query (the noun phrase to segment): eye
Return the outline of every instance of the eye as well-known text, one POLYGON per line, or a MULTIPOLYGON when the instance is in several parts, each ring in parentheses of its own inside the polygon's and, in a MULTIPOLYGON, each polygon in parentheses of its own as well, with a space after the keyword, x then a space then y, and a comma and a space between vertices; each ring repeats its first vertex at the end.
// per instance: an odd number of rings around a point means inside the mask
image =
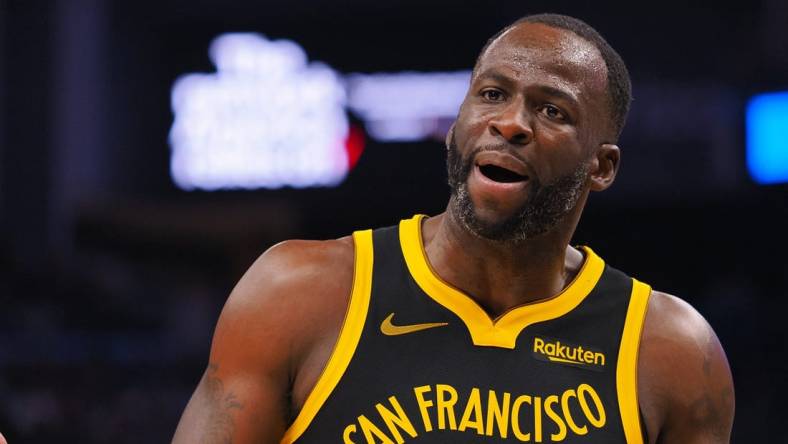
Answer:
POLYGON ((557 107, 550 104, 546 104, 541 107, 539 111, 543 114, 552 119, 562 120, 566 120, 566 115, 557 107))
POLYGON ((482 90, 480 94, 482 97, 484 99, 491 102, 497 102, 501 101, 505 98, 504 93, 499 90, 495 89, 486 89, 482 90))

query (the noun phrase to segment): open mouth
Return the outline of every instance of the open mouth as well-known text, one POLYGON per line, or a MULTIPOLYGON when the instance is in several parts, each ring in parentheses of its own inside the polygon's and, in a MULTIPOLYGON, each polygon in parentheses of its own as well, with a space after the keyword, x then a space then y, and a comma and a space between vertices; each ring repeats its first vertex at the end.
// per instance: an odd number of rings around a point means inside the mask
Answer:
POLYGON ((502 167, 495 165, 490 164, 486 165, 479 165, 479 170, 484 176, 493 181, 503 183, 511 183, 522 182, 528 180, 528 177, 502 167))

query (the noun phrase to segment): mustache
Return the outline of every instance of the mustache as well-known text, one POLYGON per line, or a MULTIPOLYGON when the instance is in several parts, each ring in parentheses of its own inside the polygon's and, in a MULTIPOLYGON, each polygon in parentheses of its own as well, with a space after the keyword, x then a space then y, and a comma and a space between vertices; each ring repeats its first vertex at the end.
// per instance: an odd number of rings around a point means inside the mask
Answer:
POLYGON ((525 159, 517 149, 511 147, 511 145, 504 143, 489 145, 485 145, 475 148, 469 152, 466 158, 466 162, 471 163, 473 158, 480 153, 485 152, 499 152, 508 154, 525 164, 530 166, 530 162, 525 159))
MULTIPOLYGON (((530 163, 519 153, 517 149, 502 141, 501 143, 484 145, 477 147, 472 150, 465 156, 457 160, 464 164, 463 166, 469 170, 472 164, 472 159, 480 153, 489 151, 506 153, 517 159, 523 163, 530 166, 530 163)), ((449 141, 449 151, 456 155, 460 153, 456 141, 456 135, 453 128, 449 141)))

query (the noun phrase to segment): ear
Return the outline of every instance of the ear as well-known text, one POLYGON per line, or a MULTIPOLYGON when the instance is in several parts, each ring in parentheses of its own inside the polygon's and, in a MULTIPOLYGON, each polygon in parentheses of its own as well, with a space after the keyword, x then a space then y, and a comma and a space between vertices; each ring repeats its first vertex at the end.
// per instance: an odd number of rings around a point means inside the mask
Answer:
POLYGON ((451 126, 447 132, 445 139, 445 146, 448 151, 450 144, 450 143, 454 133, 455 130, 456 120, 451 126))
POLYGON ((613 182, 616 176, 620 162, 620 150, 618 146, 613 144, 602 144, 599 147, 592 162, 592 169, 590 173, 591 184, 590 189, 593 191, 602 191, 608 188, 613 182))

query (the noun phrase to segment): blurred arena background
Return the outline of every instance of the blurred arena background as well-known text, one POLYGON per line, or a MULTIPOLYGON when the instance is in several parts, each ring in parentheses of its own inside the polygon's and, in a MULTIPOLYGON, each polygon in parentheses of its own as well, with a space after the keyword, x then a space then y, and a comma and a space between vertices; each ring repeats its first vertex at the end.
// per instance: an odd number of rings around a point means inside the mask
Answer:
POLYGON ((782 442, 788 383, 785 312, 788 307, 788 178, 778 174, 788 163, 788 111, 770 127, 782 145, 758 165, 746 113, 756 93, 788 91, 788 3, 778 0, 743 2, 687 2, 447 1, 394 2, 297 0, 156 1, 44 0, 0 0, 0 417, 0 430, 12 444, 62 442, 97 443, 167 442, 207 360, 212 330, 225 298, 248 265, 270 245, 287 238, 336 238, 357 229, 391 224, 416 212, 440 213, 447 197, 442 136, 452 119, 452 86, 462 81, 485 40, 503 25, 527 13, 558 12, 580 17, 598 29, 624 57, 632 74, 635 100, 622 140, 623 164, 617 183, 609 192, 593 196, 574 242, 590 245, 610 263, 662 290, 684 297, 707 317, 727 350, 738 394, 734 442, 782 442), (286 82, 296 78, 316 83, 304 88, 286 82), (242 82, 234 91, 219 74, 242 82), (258 171, 254 152, 268 159, 258 171), (764 179, 761 167, 777 173, 764 179))

